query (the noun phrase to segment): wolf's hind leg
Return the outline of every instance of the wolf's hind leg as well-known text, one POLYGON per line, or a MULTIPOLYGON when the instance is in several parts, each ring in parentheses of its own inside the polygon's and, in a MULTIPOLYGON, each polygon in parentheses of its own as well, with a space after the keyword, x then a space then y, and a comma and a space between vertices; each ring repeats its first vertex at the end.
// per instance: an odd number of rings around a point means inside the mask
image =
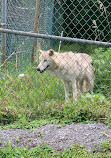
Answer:
POLYGON ((73 80, 72 85, 73 94, 73 98, 77 103, 77 87, 76 80, 73 80))
POLYGON ((67 101, 69 98, 69 82, 65 80, 63 80, 64 84, 65 92, 65 100, 67 101))
POLYGON ((90 86, 90 90, 92 95, 93 95, 93 91, 94 83, 94 78, 91 78, 89 82, 90 86))
POLYGON ((93 95, 94 82, 94 80, 93 76, 90 75, 87 79, 88 85, 89 85, 89 89, 92 95, 93 95))

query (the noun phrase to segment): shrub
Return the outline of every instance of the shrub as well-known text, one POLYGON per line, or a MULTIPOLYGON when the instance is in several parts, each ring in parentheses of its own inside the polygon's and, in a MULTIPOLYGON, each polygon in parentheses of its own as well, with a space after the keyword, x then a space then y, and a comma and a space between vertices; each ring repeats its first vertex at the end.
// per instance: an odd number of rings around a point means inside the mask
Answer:
POLYGON ((110 92, 111 88, 111 48, 106 49, 102 48, 97 48, 99 49, 95 49, 95 53, 93 55, 92 53, 93 62, 95 69, 95 91, 103 94, 106 96, 110 96, 111 94, 110 92))

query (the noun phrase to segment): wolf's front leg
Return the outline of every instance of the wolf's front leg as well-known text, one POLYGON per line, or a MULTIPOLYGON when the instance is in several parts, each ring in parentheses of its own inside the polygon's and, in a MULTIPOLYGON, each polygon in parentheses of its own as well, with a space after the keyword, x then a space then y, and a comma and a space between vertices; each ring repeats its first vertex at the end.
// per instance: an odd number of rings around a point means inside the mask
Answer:
POLYGON ((65 100, 66 102, 69 98, 69 82, 64 80, 63 79, 65 91, 65 100))
POLYGON ((73 96, 73 98, 77 103, 77 87, 76 80, 73 80, 72 83, 73 96))

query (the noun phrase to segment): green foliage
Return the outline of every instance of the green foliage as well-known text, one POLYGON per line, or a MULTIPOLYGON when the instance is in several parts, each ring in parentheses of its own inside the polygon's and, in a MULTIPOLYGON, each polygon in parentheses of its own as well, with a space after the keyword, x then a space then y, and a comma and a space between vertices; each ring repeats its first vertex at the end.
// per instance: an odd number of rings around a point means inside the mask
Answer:
POLYGON ((99 49, 95 49, 95 53, 93 54, 92 55, 93 62, 95 69, 95 88, 96 92, 102 93, 106 96, 108 97, 109 96, 110 98, 111 94, 110 92, 111 88, 111 48, 107 49, 101 48, 97 48, 99 49))
POLYGON ((107 158, 111 157, 111 140, 110 140, 106 142, 104 142, 102 143, 93 150, 93 153, 96 153, 94 154, 100 156, 98 157, 102 156, 107 158), (106 153, 107 153, 107 154, 106 155, 106 153))
POLYGON ((93 46, 85 44, 76 43, 72 43, 67 46, 67 43, 65 42, 63 42, 61 48, 61 52, 70 52, 68 51, 76 52, 80 52, 84 53, 91 54, 92 50, 93 49, 97 47, 95 46, 93 46))
POLYGON ((59 12, 63 14, 63 18, 60 22, 62 23, 62 31, 64 28, 64 36, 74 37, 84 39, 89 39, 96 40, 94 39, 105 41, 110 41, 110 35, 111 37, 110 29, 110 25, 111 17, 107 15, 110 15, 110 10, 109 3, 110 5, 110 0, 105 1, 105 2, 102 0, 98 3, 98 1, 96 0, 88 0, 87 3, 83 0, 76 0, 72 2, 73 1, 69 0, 64 1, 60 0, 61 4, 61 11, 59 8, 59 12), (94 19, 96 23, 94 25, 94 19), (67 15, 67 19, 66 17, 67 15))
MULTIPOLYGON (((33 105, 34 107, 19 107, 16 115, 18 116, 16 119, 15 114, 16 113, 13 113, 13 118, 15 118, 15 120, 19 120, 17 122, 12 125, 7 126, 13 128, 34 128, 47 123, 59 122, 64 124, 68 123, 77 122, 85 122, 100 121, 105 123, 109 125, 111 124, 110 112, 111 104, 109 101, 107 101, 103 95, 99 95, 95 94, 92 96, 90 94, 86 94, 86 95, 80 97, 77 103, 73 103, 72 101, 65 103, 61 103, 63 104, 59 105, 59 102, 53 100, 50 104, 50 102, 33 105), (40 121, 43 119, 45 121, 40 121), (37 119, 34 121, 32 120, 37 119)), ((6 122, 2 120, 1 124, 5 123, 4 124, 8 122, 6 122)), ((8 118, 12 124, 11 120, 12 118, 8 117, 8 118)), ((4 118, 4 115, 1 115, 1 118, 4 118)), ((12 111, 13 109, 15 107, 12 107, 12 111)))
POLYGON ((71 100, 64 104, 64 89, 62 81, 54 77, 50 76, 46 71, 42 75, 36 71, 36 65, 33 66, 29 65, 24 70, 25 77, 21 79, 17 77, 19 72, 9 73, 9 71, 1 75, 0 84, 0 121, 1 125, 9 124, 14 122, 14 120, 18 122, 17 126, 22 128, 26 128, 30 125, 27 122, 35 120, 33 119, 40 120, 42 119, 47 120, 54 120, 58 122, 67 123, 76 122, 99 121, 103 122, 109 125, 111 124, 111 118, 110 114, 111 102, 110 103, 111 95, 110 91, 111 87, 111 81, 110 83, 111 75, 111 63, 110 65, 111 57, 111 49, 97 48, 99 49, 95 49, 95 53, 92 53, 91 55, 93 59, 95 70, 95 78, 94 95, 87 93, 82 96, 80 96, 77 103, 73 103, 71 100))
POLYGON ((28 155, 26 153, 26 149, 24 148, 16 148, 18 147, 12 148, 9 142, 7 142, 7 147, 5 147, 1 150, 0 148, 0 158, 21 158, 19 157, 24 158, 28 158, 28 155))
POLYGON ((0 158, 30 158, 37 158, 35 157, 44 158, 76 158, 92 158, 96 157, 101 158, 106 158, 111 157, 111 152, 110 154, 111 148, 111 142, 109 141, 110 142, 105 142, 101 144, 101 145, 97 147, 99 149, 94 149, 93 151, 89 152, 86 151, 84 146, 78 145, 76 145, 70 148, 63 150, 65 151, 60 151, 56 152, 45 144, 43 146, 39 146, 31 149, 25 148, 16 148, 18 147, 11 148, 11 146, 8 141, 7 146, 2 149, 0 149, 0 158))
MULTIPOLYGON (((78 97, 78 102, 76 103, 71 100, 67 102, 64 102, 64 88, 61 80, 54 77, 50 76, 46 73, 41 74, 36 71, 36 65, 34 66, 28 65, 28 67, 23 68, 25 77, 21 79, 17 77, 20 72, 15 72, 9 73, 12 67, 9 65, 9 71, 5 72, 1 77, 0 82, 0 119, 1 128, 7 129, 8 128, 28 128, 32 129, 48 123, 58 123, 65 124, 75 122, 102 122, 110 126, 111 126, 111 92, 110 94, 111 85, 110 81, 111 77, 110 75, 111 69, 110 65, 111 57, 111 49, 97 48, 99 49, 95 49, 95 53, 90 53, 93 59, 95 70, 95 87, 94 94, 87 93, 82 96, 78 97)), ((12 149, 9 143, 7 147, 0 150, 0 154, 3 158, 8 157, 26 157, 24 158, 33 157, 31 158, 38 157, 55 157, 82 157, 80 158, 87 157, 104 157, 111 156, 110 151, 111 142, 106 142, 108 143, 103 144, 92 152, 88 153, 83 147, 79 146, 75 146, 60 152, 56 152, 51 149, 45 145, 37 147, 32 149, 22 148, 16 148, 18 147, 12 149)), ((42 133, 39 133, 39 136, 42 137, 42 133)), ((79 45, 75 48, 78 49, 79 45)), ((69 46, 72 47, 72 52, 74 47, 69 46)), ((15 141, 19 141, 19 137, 18 139, 15 141)), ((90 50, 88 46, 87 48, 90 50)))

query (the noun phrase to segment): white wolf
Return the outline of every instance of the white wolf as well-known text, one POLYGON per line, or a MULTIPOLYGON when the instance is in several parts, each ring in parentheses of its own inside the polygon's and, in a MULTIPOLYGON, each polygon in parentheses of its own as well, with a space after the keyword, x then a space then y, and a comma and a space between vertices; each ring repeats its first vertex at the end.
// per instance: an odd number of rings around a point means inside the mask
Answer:
POLYGON ((53 52, 55 51, 51 49, 47 51, 39 50, 40 52, 39 60, 40 62, 37 68, 37 70, 41 72, 42 73, 46 70, 50 71, 52 75, 56 76, 61 79, 63 80, 65 89, 65 100, 68 100, 69 98, 69 85, 70 81, 72 83, 73 97, 75 100, 76 102, 77 100, 77 86, 83 95, 84 90, 83 89, 83 84, 85 80, 88 84, 90 88, 88 88, 92 91, 90 92, 93 93, 94 77, 94 70, 92 64, 92 60, 90 56, 86 54, 82 53, 77 53, 69 52, 61 53, 53 52))

